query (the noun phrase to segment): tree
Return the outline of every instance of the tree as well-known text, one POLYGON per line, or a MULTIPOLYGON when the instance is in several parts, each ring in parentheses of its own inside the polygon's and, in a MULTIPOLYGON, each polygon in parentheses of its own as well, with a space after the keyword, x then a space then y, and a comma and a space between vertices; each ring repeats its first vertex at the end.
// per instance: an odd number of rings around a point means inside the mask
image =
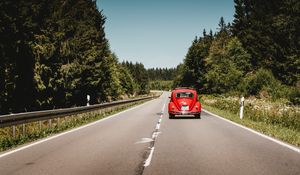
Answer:
POLYGON ((248 62, 249 56, 243 49, 240 44, 236 38, 231 38, 228 32, 224 29, 219 31, 216 36, 216 37, 212 43, 210 48, 208 57, 206 59, 206 66, 208 70, 205 75, 206 81, 207 91, 211 93, 225 93, 237 90, 238 84, 240 83, 244 71, 246 72, 248 68, 247 64, 243 65, 243 64, 248 62), (237 67, 241 65, 243 67, 237 67))
POLYGON ((134 95, 134 94, 136 91, 136 86, 137 86, 132 76, 126 67, 121 64, 119 64, 118 67, 119 67, 118 70, 120 70, 120 82, 123 89, 125 93, 125 94, 130 95, 134 95))
POLYGON ((282 0, 284 1, 276 0, 271 2, 267 1, 251 0, 235 0, 235 9, 236 7, 235 17, 232 29, 234 35, 238 37, 244 47, 251 56, 251 61, 252 67, 256 70, 261 68, 270 69, 276 78, 288 85, 295 85, 299 79, 300 63, 294 60, 299 58, 299 42, 300 37, 299 34, 300 26, 298 25, 300 21, 299 14, 300 16, 300 3, 295 0, 282 0))
POLYGON ((127 62, 123 62, 123 64, 128 70, 132 76, 137 86, 137 93, 140 94, 145 94, 149 93, 149 76, 147 71, 142 63, 137 63, 133 64, 132 62, 125 61, 127 62))
POLYGON ((243 72, 244 75, 249 72, 251 71, 251 68, 252 70, 250 59, 251 61, 251 55, 247 53, 247 51, 243 48, 241 43, 238 39, 237 37, 232 37, 228 42, 225 49, 225 53, 228 57, 228 59, 232 61, 236 66, 236 67, 239 71, 243 72))
POLYGON ((174 73, 175 75, 176 69, 174 68, 149 68, 151 69, 147 69, 147 71, 149 78, 151 81, 156 80, 172 80, 174 77, 174 73))
POLYGON ((97 8, 96 1, 92 0, 65 1, 55 0, 51 1, 47 0, 33 1, 17 0, 15 3, 5 0, 0 2, 0 22, 1 26, 0 31, 0 55, 1 59, 0 66, 0 78, 1 82, 0 87, 0 110, 2 115, 11 112, 21 112, 35 110, 49 109, 85 105, 86 103, 86 94, 91 95, 91 104, 116 99, 124 93, 133 93, 133 85, 127 70, 121 68, 115 55, 111 53, 108 42, 105 36, 104 28, 105 18, 101 11, 97 8), (121 80, 125 81, 124 77, 129 78, 125 85, 121 80))
POLYGON ((176 76, 176 81, 175 79, 174 85, 179 86, 195 87, 198 90, 203 88, 205 84, 205 76, 204 76, 206 72, 207 71, 205 58, 207 57, 212 40, 212 36, 210 35, 206 35, 205 29, 203 32, 203 37, 198 38, 196 37, 192 43, 191 47, 190 47, 182 65, 178 66, 177 69, 179 73, 180 74, 176 76))
POLYGON ((220 27, 218 28, 220 32, 225 31, 227 27, 227 26, 225 22, 223 17, 221 17, 218 25, 220 27))

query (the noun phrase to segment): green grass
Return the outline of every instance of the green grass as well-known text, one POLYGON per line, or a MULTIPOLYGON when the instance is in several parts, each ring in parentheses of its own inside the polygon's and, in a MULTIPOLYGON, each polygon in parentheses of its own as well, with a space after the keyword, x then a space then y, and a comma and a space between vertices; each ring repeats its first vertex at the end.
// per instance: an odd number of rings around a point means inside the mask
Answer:
POLYGON ((26 124, 26 134, 23 134, 23 126, 21 125, 16 126, 16 137, 13 137, 12 127, 0 128, 0 152, 10 149, 23 144, 54 135, 55 134, 75 128, 107 117, 124 110, 142 103, 146 101, 138 102, 131 104, 129 104, 112 108, 95 111, 90 112, 66 117, 58 119, 51 119, 51 127, 49 127, 49 120, 42 121, 41 129, 39 122, 35 122, 26 124))
POLYGON ((211 106, 206 104, 202 104, 204 109, 206 109, 224 118, 228 119, 232 121, 253 129, 264 134, 281 140, 294 145, 296 146, 300 146, 300 132, 283 126, 279 124, 272 124, 262 121, 254 121, 251 119, 246 117, 242 121, 239 117, 237 113, 230 112, 230 111, 211 106))

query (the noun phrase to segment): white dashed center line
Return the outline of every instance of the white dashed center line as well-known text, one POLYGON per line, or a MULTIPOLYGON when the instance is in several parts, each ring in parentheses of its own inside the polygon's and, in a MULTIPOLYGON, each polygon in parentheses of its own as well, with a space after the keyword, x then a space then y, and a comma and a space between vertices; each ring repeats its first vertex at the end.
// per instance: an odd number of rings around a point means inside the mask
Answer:
POLYGON ((146 167, 150 165, 151 164, 152 156, 153 158, 154 148, 154 144, 156 139, 161 132, 159 132, 160 126, 162 121, 163 113, 165 109, 166 104, 164 103, 163 107, 162 108, 161 114, 155 128, 155 130, 152 135, 152 137, 153 143, 151 148, 150 149, 150 153, 148 157, 145 161, 144 163, 144 167, 146 167))

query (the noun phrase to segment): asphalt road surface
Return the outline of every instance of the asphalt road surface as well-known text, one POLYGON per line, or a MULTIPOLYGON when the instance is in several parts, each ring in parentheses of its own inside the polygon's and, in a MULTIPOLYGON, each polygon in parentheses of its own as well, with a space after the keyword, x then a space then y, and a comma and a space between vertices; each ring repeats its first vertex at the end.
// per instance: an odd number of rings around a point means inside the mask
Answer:
POLYGON ((201 119, 182 118, 178 119, 168 119, 167 108, 168 97, 169 93, 165 92, 161 97, 108 118, 62 134, 23 146, 11 151, 0 153, 0 175, 42 175, 46 174, 61 175, 73 175, 80 174, 87 175, 91 174, 104 175, 199 175, 205 174, 210 175, 244 175, 300 175, 300 153, 292 149, 274 142, 270 140, 204 112, 201 115, 201 119))

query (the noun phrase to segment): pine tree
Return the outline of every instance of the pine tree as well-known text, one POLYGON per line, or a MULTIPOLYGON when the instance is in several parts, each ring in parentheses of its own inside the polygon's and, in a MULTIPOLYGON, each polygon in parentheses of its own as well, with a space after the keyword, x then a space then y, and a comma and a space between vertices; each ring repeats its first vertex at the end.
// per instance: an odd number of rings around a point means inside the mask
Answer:
POLYGON ((96 103, 112 99, 116 99, 125 92, 132 93, 130 77, 126 71, 119 69, 119 65, 118 61, 110 51, 104 30, 105 16, 98 9, 96 5, 96 1, 90 0, 66 1, 55 0, 51 1, 47 0, 33 1, 17 0, 17 2, 12 2, 5 0, 0 2, 0 23, 2 27, 0 29, 0 58, 1 56, 0 71, 0 107, 1 113, 17 112, 21 112, 33 110, 49 109, 82 105, 85 105, 86 95, 91 95, 91 103, 96 103), (121 76, 127 76, 129 83, 125 85, 121 83, 121 76))
POLYGON ((269 1, 249 0, 235 0, 235 7, 236 9, 233 30, 234 35, 238 37, 244 47, 251 56, 251 63, 255 70, 256 69, 263 68, 272 70, 272 71, 276 78, 289 85, 295 85, 299 78, 299 62, 296 61, 299 56, 299 44, 296 44, 299 39, 298 30, 299 32, 299 2, 294 0, 293 1, 287 0, 282 1, 278 0, 270 2, 269 1))
POLYGON ((227 27, 223 17, 221 17, 218 25, 219 26, 218 30, 221 32, 226 30, 226 26, 227 27))
POLYGON ((207 30, 203 29, 203 37, 206 37, 207 36, 206 31, 207 30))

